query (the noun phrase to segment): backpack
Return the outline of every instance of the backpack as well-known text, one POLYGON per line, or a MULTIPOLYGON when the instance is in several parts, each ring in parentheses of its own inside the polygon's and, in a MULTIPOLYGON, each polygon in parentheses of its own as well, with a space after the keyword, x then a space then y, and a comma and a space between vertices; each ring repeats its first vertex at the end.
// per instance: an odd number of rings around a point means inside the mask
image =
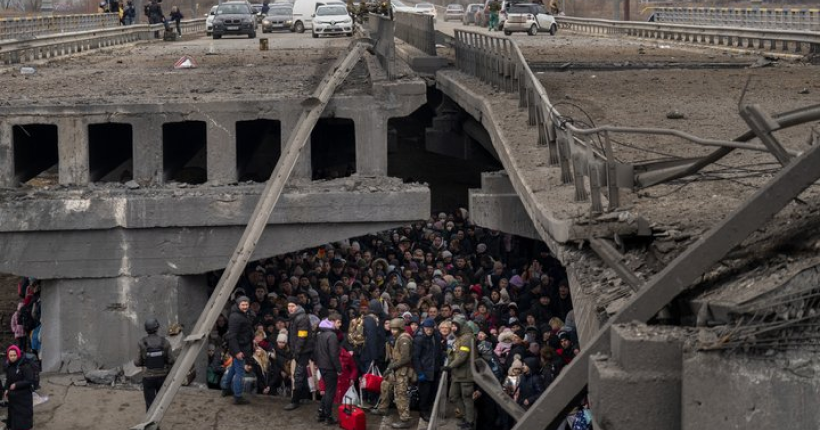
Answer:
POLYGON ((32 370, 33 377, 32 386, 32 391, 37 391, 40 387, 40 379, 41 367, 36 355, 30 353, 26 353, 25 356, 32 370))
POLYGON ((22 307, 19 311, 18 320, 18 324, 22 325, 26 333, 30 333, 32 331, 36 328, 37 324, 36 320, 33 315, 34 302, 33 301, 27 305, 22 307))

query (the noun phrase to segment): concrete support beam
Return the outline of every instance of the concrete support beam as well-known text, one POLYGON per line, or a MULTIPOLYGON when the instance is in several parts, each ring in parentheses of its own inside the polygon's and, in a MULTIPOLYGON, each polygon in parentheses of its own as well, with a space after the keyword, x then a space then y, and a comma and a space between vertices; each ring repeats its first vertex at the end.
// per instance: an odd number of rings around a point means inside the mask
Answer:
POLYGON ((351 118, 354 122, 355 135, 356 171, 361 176, 386 176, 388 163, 387 132, 388 118, 379 109, 368 109, 351 118))
POLYGON ((90 179, 89 166, 89 150, 87 125, 85 121, 79 117, 68 117, 60 119, 57 123, 58 129, 59 180, 60 185, 87 185, 90 179))
POLYGON ((482 176, 482 189, 469 189, 469 208, 472 220, 478 225, 538 240, 542 239, 534 226, 519 197, 514 191, 507 175, 503 172, 484 172, 482 176))
POLYGON ((238 179, 236 160, 236 116, 223 114, 210 114, 207 119, 207 179, 209 184, 229 184, 236 183, 238 179))
POLYGON ((162 330, 166 330, 171 323, 179 323, 187 327, 193 327, 207 300, 208 290, 204 276, 159 276, 131 277, 123 276, 114 278, 64 280, 44 280, 42 289, 43 323, 41 335, 43 342, 43 371, 70 371, 91 370, 99 367, 112 368, 133 360, 136 356, 138 340, 144 335, 143 323, 148 317, 156 317, 160 322, 162 330))
MULTIPOLYGON (((311 149, 311 142, 309 136, 308 140, 303 148, 291 175, 291 179, 312 179, 311 149)), ((286 150, 285 146, 291 133, 295 128, 302 112, 301 109, 285 112, 281 118, 281 148, 282 154, 286 150)))
POLYGON ((14 158, 13 141, 12 124, 8 121, 0 121, 0 188, 6 187, 10 188, 17 185, 14 176, 14 158))
POLYGON ((160 185, 164 184, 163 163, 163 137, 161 117, 150 117, 136 118, 129 122, 131 123, 133 132, 133 146, 134 150, 133 157, 134 179, 143 186, 160 185))
POLYGON ((589 396, 596 421, 608 430, 657 429, 681 430, 681 407, 682 333, 671 328, 651 327, 641 325, 613 325, 610 331, 611 356, 599 354, 591 358, 589 372, 589 396))

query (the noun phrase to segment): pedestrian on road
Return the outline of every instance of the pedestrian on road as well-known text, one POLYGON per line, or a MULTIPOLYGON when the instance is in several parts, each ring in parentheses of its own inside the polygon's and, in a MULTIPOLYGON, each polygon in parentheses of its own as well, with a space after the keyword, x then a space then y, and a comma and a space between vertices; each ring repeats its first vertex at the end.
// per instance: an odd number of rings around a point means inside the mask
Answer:
POLYGON ((178 36, 181 36, 181 20, 185 18, 179 10, 177 6, 173 6, 171 10, 170 16, 170 20, 174 22, 178 36))
POLYGON ((307 380, 307 367, 314 348, 315 335, 313 334, 309 318, 297 297, 291 296, 288 299, 288 311, 292 322, 288 328, 288 340, 295 364, 294 368, 292 393, 291 402, 283 408, 289 411, 298 408, 301 400, 309 397, 310 393, 307 380))
POLYGON ((374 415, 387 416, 391 397, 394 398, 399 418, 390 425, 395 429, 403 429, 410 428, 409 385, 417 380, 412 360, 413 338, 404 329, 405 324, 403 318, 395 318, 390 321, 389 327, 395 342, 389 353, 391 359, 381 385, 381 396, 377 408, 373 411, 374 415))
POLYGON ((142 381, 144 397, 147 411, 149 409, 166 378, 169 368, 174 362, 169 341, 163 336, 157 335, 160 325, 156 318, 151 318, 146 321, 144 325, 147 335, 138 342, 139 350, 139 354, 134 364, 139 367, 145 367, 145 370, 142 381))
POLYGON ((32 389, 34 381, 34 373, 30 363, 16 345, 12 345, 7 349, 6 380, 4 387, 4 398, 8 403, 8 409, 7 430, 27 430, 33 428, 33 404, 32 389))
POLYGON ((432 409, 437 381, 437 377, 439 373, 443 357, 440 335, 436 330, 435 323, 432 318, 427 318, 422 323, 422 332, 415 336, 413 347, 413 365, 418 378, 419 406, 419 411, 421 419, 429 422, 432 409))
POLYGON ((253 347, 252 343, 254 337, 253 326, 248 314, 248 310, 250 306, 250 299, 243 295, 238 298, 229 316, 227 338, 229 352, 232 357, 231 366, 226 372, 221 382, 222 394, 226 396, 233 394, 235 404, 240 405, 249 403, 247 399, 242 397, 244 384, 243 379, 245 375, 245 361, 253 355, 253 347))
POLYGON ((316 364, 320 371, 325 387, 325 393, 322 397, 318 413, 318 422, 333 425, 337 424, 336 420, 333 416, 333 402, 336 392, 339 377, 342 373, 342 367, 340 359, 340 349, 339 340, 336 331, 336 321, 340 320, 340 315, 334 312, 325 319, 320 322, 315 351, 315 356, 316 364))
POLYGON ((456 409, 461 410, 463 414, 462 422, 457 426, 462 430, 473 429, 475 416, 474 405, 474 391, 472 371, 471 352, 474 345, 474 336, 467 326, 466 321, 462 316, 455 316, 452 321, 452 330, 458 336, 449 355, 449 363, 442 370, 449 371, 451 375, 451 382, 449 392, 449 401, 455 404, 456 409))

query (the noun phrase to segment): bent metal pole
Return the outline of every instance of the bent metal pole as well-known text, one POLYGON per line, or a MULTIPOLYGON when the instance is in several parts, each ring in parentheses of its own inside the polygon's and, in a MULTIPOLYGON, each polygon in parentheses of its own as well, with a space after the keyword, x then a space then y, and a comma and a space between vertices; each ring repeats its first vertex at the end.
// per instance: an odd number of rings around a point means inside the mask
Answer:
POLYGON ((332 96, 358 62, 365 50, 363 44, 355 43, 341 62, 337 62, 319 84, 313 95, 302 103, 303 109, 295 128, 290 134, 285 150, 270 177, 247 226, 212 295, 195 325, 193 333, 185 338, 182 350, 151 407, 146 414, 144 422, 133 427, 132 430, 148 430, 157 429, 159 424, 188 373, 205 344, 207 336, 225 305, 235 284, 250 258, 291 173, 295 166, 299 156, 321 114, 332 96))

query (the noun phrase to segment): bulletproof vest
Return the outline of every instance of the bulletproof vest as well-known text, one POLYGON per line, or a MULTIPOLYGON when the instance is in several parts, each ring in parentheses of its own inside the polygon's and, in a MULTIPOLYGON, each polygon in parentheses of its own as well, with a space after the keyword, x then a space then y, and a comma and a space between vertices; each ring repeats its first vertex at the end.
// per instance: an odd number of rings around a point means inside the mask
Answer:
POLYGON ((164 369, 166 361, 165 352, 163 346, 162 338, 157 336, 151 336, 145 339, 146 348, 145 367, 148 369, 164 369))
POLYGON ((395 346, 393 348, 391 352, 391 359, 395 362, 401 361, 402 359, 400 350, 399 345, 401 343, 408 343, 412 346, 412 337, 406 333, 401 333, 395 342, 395 346))

